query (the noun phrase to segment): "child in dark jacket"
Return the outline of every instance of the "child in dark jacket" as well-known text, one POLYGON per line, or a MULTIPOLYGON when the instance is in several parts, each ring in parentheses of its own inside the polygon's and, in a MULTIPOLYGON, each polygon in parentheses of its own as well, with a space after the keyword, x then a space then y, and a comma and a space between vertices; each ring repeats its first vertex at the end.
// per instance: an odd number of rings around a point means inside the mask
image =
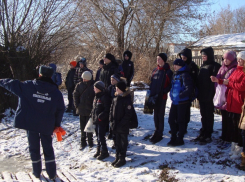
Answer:
POLYGON ((187 110, 190 104, 191 100, 191 95, 193 92, 193 82, 191 77, 189 73, 188 67, 185 65, 184 61, 180 59, 176 59, 174 62, 174 68, 175 72, 173 76, 172 83, 172 87, 170 93, 170 95, 172 102, 169 115, 169 122, 171 130, 171 139, 169 143, 166 145, 171 146, 177 146, 184 145, 184 143, 183 138, 185 133, 186 127, 185 117, 187 113, 187 110), (179 129, 178 134, 178 138, 177 135, 177 130, 179 129))
POLYGON ((115 74, 111 75, 111 84, 107 89, 108 95, 110 96, 111 100, 115 97, 116 87, 116 85, 119 81, 120 83, 120 76, 118 74, 115 74))
MULTIPOLYGON (((112 101, 115 96, 116 89, 116 85, 120 80, 120 76, 117 74, 113 74, 111 77, 111 85, 107 88, 107 92, 112 101)), ((111 130, 110 128, 109 131, 108 139, 113 139, 114 143, 112 147, 112 149, 115 149, 115 136, 111 130)), ((109 129, 109 126, 108 127, 109 129)))
POLYGON ((109 120, 109 114, 111 102, 111 100, 107 94, 105 90, 105 84, 101 81, 97 81, 94 85, 95 96, 93 104, 93 108, 91 113, 91 117, 96 127, 95 130, 97 138, 97 152, 93 156, 99 160, 102 160, 108 157, 109 157, 108 149, 107 148, 105 136, 106 132, 106 127, 108 126, 109 120))
POLYGON ((111 106, 110 113, 110 117, 111 129, 116 136, 116 157, 112 164, 115 167, 120 167, 126 164, 126 159, 125 161, 128 143, 129 125, 131 117, 132 119, 133 109, 132 103, 131 101, 130 90, 126 90, 126 83, 121 81, 116 84, 116 95, 117 95, 113 100, 111 106))

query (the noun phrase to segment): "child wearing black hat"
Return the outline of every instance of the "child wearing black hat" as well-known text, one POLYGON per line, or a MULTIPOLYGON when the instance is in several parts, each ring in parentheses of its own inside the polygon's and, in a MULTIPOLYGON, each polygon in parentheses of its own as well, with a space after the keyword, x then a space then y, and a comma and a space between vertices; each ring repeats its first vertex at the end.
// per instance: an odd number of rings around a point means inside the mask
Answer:
POLYGON ((115 59, 114 55, 113 55, 109 53, 107 53, 104 58, 104 65, 101 71, 100 75, 99 80, 104 82, 106 88, 108 88, 111 83, 111 75, 115 74, 119 74, 119 70, 118 68, 119 66, 115 59))
MULTIPOLYGON (((120 76, 118 74, 114 74, 112 75, 111 76, 111 84, 107 89, 108 94, 111 99, 111 102, 115 96, 116 89, 116 85, 119 81, 120 83, 120 76)), ((114 143, 112 147, 112 149, 115 149, 115 136, 110 129, 109 130, 108 140, 109 139, 113 139, 114 143)), ((109 126, 107 127, 109 128, 109 126)))
POLYGON ((109 122, 109 114, 111 102, 111 100, 105 91, 105 84, 101 81, 97 81, 94 85, 95 96, 93 104, 93 108, 91 113, 91 117, 96 127, 95 130, 97 138, 97 152, 93 156, 99 160, 102 160, 108 157, 109 157, 105 136, 107 127, 109 122))
POLYGON ((161 141, 163 139, 164 123, 165 108, 166 106, 168 92, 170 91, 171 87, 171 80, 173 72, 172 72, 168 63, 167 62, 167 55, 164 53, 159 53, 157 57, 157 66, 152 72, 151 81, 149 90, 150 94, 150 97, 157 98, 156 101, 155 105, 150 107, 154 110, 154 120, 155 130, 153 134, 150 138, 150 142, 154 144, 161 141))
POLYGON ((126 159, 125 161, 128 143, 129 125, 133 112, 133 106, 131 101, 130 90, 126 89, 127 87, 125 82, 121 81, 116 84, 116 96, 113 100, 111 105, 110 114, 110 124, 111 129, 116 136, 116 157, 112 164, 115 167, 120 167, 126 164, 126 159))
POLYGON ((173 64, 174 64, 174 73, 173 78, 171 83, 172 85, 170 92, 170 95, 172 102, 169 115, 169 122, 171 130, 171 138, 170 142, 168 142, 167 146, 177 146, 184 145, 184 143, 183 138, 185 133, 186 127, 185 116, 187 112, 186 112, 190 104, 191 100, 191 95, 193 91, 193 82, 191 76, 189 75, 189 71, 184 61, 180 59, 176 59, 173 64), (177 133, 178 131, 178 135, 177 137, 177 133))

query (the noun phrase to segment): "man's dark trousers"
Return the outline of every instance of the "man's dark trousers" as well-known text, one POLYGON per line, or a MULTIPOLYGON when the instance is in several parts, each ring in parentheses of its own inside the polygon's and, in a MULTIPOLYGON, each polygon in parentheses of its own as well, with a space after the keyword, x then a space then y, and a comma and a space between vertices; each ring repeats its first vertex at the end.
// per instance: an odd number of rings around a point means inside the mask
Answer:
POLYGON ((31 131, 27 131, 27 135, 29 144, 29 150, 32 162, 33 169, 33 173, 36 177, 40 177, 40 176, 42 169, 42 165, 40 151, 40 139, 42 145, 44 157, 45 159, 45 163, 47 174, 49 175, 50 179, 54 178, 56 175, 56 166, 54 152, 52 144, 52 136, 50 135, 46 135, 31 131))

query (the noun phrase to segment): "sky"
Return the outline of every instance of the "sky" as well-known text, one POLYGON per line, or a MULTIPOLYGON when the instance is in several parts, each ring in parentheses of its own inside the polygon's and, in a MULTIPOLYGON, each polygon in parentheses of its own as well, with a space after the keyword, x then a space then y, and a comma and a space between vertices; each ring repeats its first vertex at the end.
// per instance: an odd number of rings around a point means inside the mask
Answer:
MULTIPOLYGON (((231 8, 231 10, 239 9, 237 8, 244 7, 245 9, 245 0, 208 0, 209 3, 211 3, 210 8, 211 11, 209 12, 213 12, 215 11, 217 13, 221 11, 221 8, 226 8, 229 4, 231 8)), ((197 39, 194 37, 190 35, 180 35, 180 37, 184 40, 192 41, 196 41, 197 39)), ((198 30, 200 28, 200 24, 198 24, 196 26, 198 30)))
POLYGON ((242 6, 245 6, 245 0, 210 0, 208 1, 215 4, 211 5, 212 12, 213 11, 217 11, 219 12, 222 6, 223 7, 227 7, 228 3, 230 5, 232 10, 236 9, 242 6))

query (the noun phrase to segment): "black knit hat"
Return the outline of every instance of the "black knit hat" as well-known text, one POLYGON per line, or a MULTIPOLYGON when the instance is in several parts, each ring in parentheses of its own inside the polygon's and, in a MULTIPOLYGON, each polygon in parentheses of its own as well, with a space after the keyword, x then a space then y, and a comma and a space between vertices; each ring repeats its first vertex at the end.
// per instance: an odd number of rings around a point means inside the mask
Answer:
POLYGON ((108 53, 105 55, 105 59, 106 58, 112 61, 113 63, 115 60, 115 59, 114 55, 110 54, 112 53, 108 53))
POLYGON ((99 64, 104 65, 104 60, 102 58, 99 62, 99 64))
POLYGON ((181 59, 176 59, 173 64, 176 65, 183 66, 181 67, 185 66, 185 62, 181 59))
POLYGON ((129 58, 130 60, 132 57, 132 53, 128 50, 127 50, 123 53, 123 57, 125 57, 126 54, 129 58))
POLYGON ((39 74, 40 74, 44 77, 50 77, 51 78, 54 72, 53 68, 52 67, 41 65, 43 66, 40 66, 39 70, 39 74))
POLYGON ((126 90, 126 86, 127 87, 125 82, 121 81, 117 83, 116 86, 117 88, 118 86, 118 90, 119 89, 123 92, 127 91, 126 90))
POLYGON ((94 85, 96 88, 102 91, 105 89, 105 84, 101 81, 97 81, 94 85))
POLYGON ((167 61, 167 57, 166 53, 162 53, 158 54, 159 58, 160 56, 165 63, 167 61))

